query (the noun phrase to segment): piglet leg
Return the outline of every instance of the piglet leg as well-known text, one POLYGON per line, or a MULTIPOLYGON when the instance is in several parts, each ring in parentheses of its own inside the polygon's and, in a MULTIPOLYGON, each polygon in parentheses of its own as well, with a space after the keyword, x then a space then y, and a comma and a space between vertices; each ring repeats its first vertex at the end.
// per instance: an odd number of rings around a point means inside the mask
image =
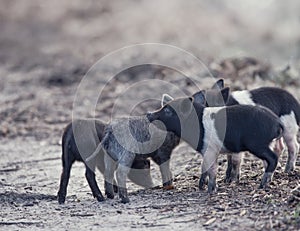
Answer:
POLYGON ((216 180, 217 168, 217 161, 215 161, 208 171, 208 178, 209 176, 208 185, 208 193, 210 194, 214 194, 212 193, 216 192, 217 188, 216 180))
POLYGON ((285 146, 283 142, 283 138, 279 138, 279 139, 275 141, 274 152, 278 154, 278 156, 282 155, 283 151, 284 153, 285 146))
POLYGON ((278 161, 278 156, 272 151, 268 148, 265 149, 260 152, 251 152, 254 154, 258 157, 266 161, 267 162, 267 166, 265 170, 265 172, 262 178, 261 184, 260 184, 259 188, 266 188, 271 181, 272 181, 272 177, 277 165, 278 161))
POLYGON ((242 157, 242 153, 235 153, 233 154, 228 154, 227 157, 227 162, 228 160, 226 174, 224 181, 227 183, 230 183, 234 181, 238 182, 239 181, 240 173, 240 168, 242 157))
POLYGON ((68 165, 63 167, 63 170, 61 176, 60 185, 59 190, 57 196, 58 194, 58 200, 59 204, 63 204, 65 201, 67 190, 67 188, 70 176, 71 166, 73 165, 69 164, 68 165))
POLYGON ((286 135, 285 133, 285 139, 288 149, 288 157, 285 169, 285 172, 290 172, 294 170, 295 168, 295 164, 297 156, 299 149, 299 145, 297 141, 297 137, 295 136, 291 137, 290 135, 286 135))
POLYGON ((104 198, 98 186, 95 178, 95 174, 94 171, 92 171, 86 164, 86 171, 85 175, 89 185, 92 191, 93 195, 99 202, 104 201, 104 198))
POLYGON ((283 137, 288 149, 288 159, 285 168, 285 172, 289 173, 295 169, 295 164, 297 156, 299 149, 299 145, 297 141, 297 136, 299 128, 298 124, 294 115, 293 114, 295 113, 291 113, 292 116, 285 116, 281 117, 281 120, 284 125, 283 137))
POLYGON ((217 188, 216 182, 217 166, 217 153, 213 152, 206 152, 204 156, 203 155, 202 172, 199 182, 199 189, 203 189, 207 178, 208 176, 208 193, 211 194, 215 192, 217 188))
POLYGON ((162 178, 163 188, 166 190, 174 189, 172 173, 170 169, 170 155, 172 154, 167 151, 169 150, 164 150, 165 152, 158 151, 158 154, 152 158, 155 163, 159 165, 162 178))
POLYGON ((118 165, 116 172, 117 184, 118 182, 119 196, 120 198, 122 203, 128 203, 129 201, 128 195, 127 193, 126 182, 127 176, 129 172, 135 157, 135 154, 128 152, 123 152, 123 153, 119 162, 118 165))
POLYGON ((108 198, 113 199, 114 197, 114 173, 116 166, 116 164, 114 160, 107 154, 105 154, 104 157, 105 168, 104 173, 105 183, 104 188, 105 186, 105 194, 108 198))
MULTIPOLYGON (((204 172, 202 171, 199 182, 199 190, 204 190, 204 186, 208 183, 208 175, 207 171, 204 172)), ((202 168, 203 170, 203 167, 202 168)))
POLYGON ((160 171, 162 176, 163 185, 163 189, 168 190, 174 189, 172 174, 171 170, 170 169, 170 159, 159 166, 160 167, 160 171))

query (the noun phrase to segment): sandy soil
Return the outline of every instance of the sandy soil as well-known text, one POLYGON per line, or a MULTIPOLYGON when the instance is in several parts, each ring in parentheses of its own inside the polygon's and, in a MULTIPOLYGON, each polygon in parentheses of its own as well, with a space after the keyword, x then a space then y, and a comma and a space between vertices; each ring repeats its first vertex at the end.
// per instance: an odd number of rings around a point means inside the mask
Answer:
MULTIPOLYGON (((167 90, 176 95, 175 86, 189 94, 197 89, 183 74, 192 74, 200 88, 210 87, 213 81, 203 66, 194 68, 195 64, 174 52, 168 53, 168 49, 155 49, 145 55, 141 49, 110 60, 109 65, 89 74, 93 80, 78 92, 78 87, 84 76, 93 64, 108 53, 132 44, 150 42, 169 44, 190 52, 210 67, 213 74, 224 78, 234 89, 253 88, 260 86, 278 86, 286 88, 299 99, 300 43, 299 18, 300 2, 291 0, 282 2, 266 1, 231 2, 219 1, 175 1, 162 3, 158 1, 74 1, 55 0, 46 2, 35 0, 29 1, 1 0, 0 5, 0 166, 0 229, 7 230, 31 229, 66 230, 86 229, 93 230, 129 230, 133 229, 170 230, 242 230, 264 229, 291 230, 300 229, 300 212, 299 197, 291 191, 300 184, 300 160, 298 156, 296 171, 290 174, 283 173, 286 156, 286 152, 282 157, 269 190, 257 190, 263 170, 262 162, 247 153, 243 164, 240 183, 228 185, 223 182, 226 163, 225 155, 219 158, 218 194, 211 196, 197 189, 202 158, 183 141, 174 151, 171 164, 175 179, 175 190, 163 191, 160 187, 144 190, 128 181, 131 203, 124 205, 119 202, 118 198, 100 203, 93 198, 84 176, 84 167, 82 163, 74 164, 65 205, 58 205, 56 197, 61 169, 61 135, 66 124, 71 121, 75 96, 83 96, 80 106, 76 108, 76 117, 90 117, 93 97, 102 91, 95 111, 96 117, 108 121, 112 114, 126 114, 129 108, 136 106, 134 113, 139 114, 156 107, 158 102, 142 102, 136 107, 138 100, 154 94, 157 99, 167 90), (135 64, 147 56, 154 60, 159 60, 182 67, 186 72, 179 72, 165 67, 148 65, 131 69, 121 73, 107 84, 107 76, 111 76, 127 62, 135 64), (244 56, 255 57, 259 62, 255 64, 244 60, 244 65, 235 65, 231 58, 239 58, 244 56), (169 84, 166 88, 156 83, 160 79, 169 84), (113 105, 121 97, 117 110, 112 112, 113 105), (281 72, 288 63, 293 69, 281 72), (146 80, 146 86, 139 85, 141 80, 146 80), (219 65, 225 59, 226 65, 219 65), (120 97, 125 91, 128 95, 120 97)), ((152 174, 156 184, 160 185, 159 168, 152 163, 152 174)), ((97 179, 103 191, 103 176, 97 171, 97 179)))

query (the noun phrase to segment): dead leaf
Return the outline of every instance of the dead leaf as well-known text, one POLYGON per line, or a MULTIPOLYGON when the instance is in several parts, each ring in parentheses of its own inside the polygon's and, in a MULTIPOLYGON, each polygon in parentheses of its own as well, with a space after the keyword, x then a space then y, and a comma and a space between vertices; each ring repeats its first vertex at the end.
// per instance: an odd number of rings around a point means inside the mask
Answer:
POLYGON ((211 224, 216 221, 216 218, 213 218, 209 219, 206 223, 205 221, 204 226, 207 226, 211 224))
POLYGON ((240 213, 240 216, 244 216, 247 212, 246 210, 242 210, 240 213))

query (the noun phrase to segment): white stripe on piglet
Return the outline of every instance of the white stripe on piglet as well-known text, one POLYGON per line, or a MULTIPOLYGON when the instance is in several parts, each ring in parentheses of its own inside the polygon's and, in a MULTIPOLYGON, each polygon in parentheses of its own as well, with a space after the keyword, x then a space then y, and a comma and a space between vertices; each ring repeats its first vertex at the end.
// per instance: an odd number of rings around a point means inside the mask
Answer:
POLYGON ((251 95, 251 93, 247 90, 241 90, 243 91, 238 91, 232 92, 232 96, 239 104, 244 105, 250 105, 254 106, 256 105, 253 101, 251 95))

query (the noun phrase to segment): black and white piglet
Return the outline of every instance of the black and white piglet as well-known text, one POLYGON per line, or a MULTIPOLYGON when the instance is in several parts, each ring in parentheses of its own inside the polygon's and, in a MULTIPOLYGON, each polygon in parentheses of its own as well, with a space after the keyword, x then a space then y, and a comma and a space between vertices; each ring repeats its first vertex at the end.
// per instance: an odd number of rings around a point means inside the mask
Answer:
MULTIPOLYGON (((297 139, 297 134, 299 129, 300 117, 300 105, 293 95, 283 89, 274 87, 262 87, 252 90, 233 91, 230 95, 229 88, 224 88, 224 82, 222 78, 216 82, 214 89, 206 91, 200 91, 194 94, 195 101, 206 106, 223 106, 224 102, 227 106, 234 105, 261 105, 268 108, 276 114, 280 119, 284 128, 283 138, 288 148, 288 159, 285 168, 285 172, 290 172, 294 170, 297 156, 299 149, 299 145, 297 139)), ((284 147, 281 138, 276 142, 275 149, 278 154, 281 154, 284 147)), ((232 163, 228 163, 235 168, 239 168, 240 162, 238 158, 232 163)))
POLYGON ((191 145, 195 149, 203 155, 202 174, 199 183, 199 188, 202 189, 208 175, 209 179, 208 184, 208 192, 212 193, 216 188, 217 159, 219 152, 228 152, 237 153, 243 151, 248 151, 268 163, 260 185, 261 188, 266 186, 271 181, 273 173, 278 163, 278 157, 269 147, 270 143, 281 136, 283 127, 278 117, 268 109, 260 106, 238 105, 227 107, 213 107, 209 108, 195 102, 193 97, 176 99, 163 106, 160 110, 154 112, 150 112, 146 115, 150 121, 158 120, 164 123, 167 130, 173 132, 191 145))
MULTIPOLYGON (((102 141, 102 145, 108 155, 105 155, 105 175, 105 193, 108 198, 114 198, 113 181, 114 171, 116 175, 120 198, 122 203, 128 203, 129 199, 127 194, 126 181, 127 175, 134 159, 142 161, 150 157, 159 165, 161 173, 164 188, 169 189, 173 188, 172 181, 172 174, 170 170, 170 159, 172 151, 179 143, 180 139, 173 133, 169 132, 165 134, 162 134, 161 130, 151 124, 145 116, 134 116, 126 118, 119 118, 112 121, 105 129, 105 135, 102 141), (149 131, 151 130, 150 126, 152 126, 152 133, 149 131)), ((139 174, 138 170, 135 174, 139 174)))
MULTIPOLYGON (((97 184, 95 177, 95 171, 97 166, 101 173, 104 173, 104 155, 106 155, 100 144, 104 136, 104 131, 107 124, 99 120, 89 119, 81 119, 79 120, 75 120, 66 126, 62 138, 62 162, 63 170, 61 176, 58 194, 58 202, 61 204, 65 202, 67 192, 67 188, 70 176, 71 167, 76 160, 84 163, 86 168, 85 175, 94 197, 99 201, 103 201, 104 198, 97 184), (85 161, 90 157, 91 161, 85 161)), ((129 179, 135 183, 144 187, 151 187, 153 184, 150 172, 150 161, 148 160, 135 159, 132 164, 130 173, 129 174, 129 179), (138 168, 140 176, 137 178, 135 172, 138 168)), ((116 192, 118 187, 113 187, 116 192)))

